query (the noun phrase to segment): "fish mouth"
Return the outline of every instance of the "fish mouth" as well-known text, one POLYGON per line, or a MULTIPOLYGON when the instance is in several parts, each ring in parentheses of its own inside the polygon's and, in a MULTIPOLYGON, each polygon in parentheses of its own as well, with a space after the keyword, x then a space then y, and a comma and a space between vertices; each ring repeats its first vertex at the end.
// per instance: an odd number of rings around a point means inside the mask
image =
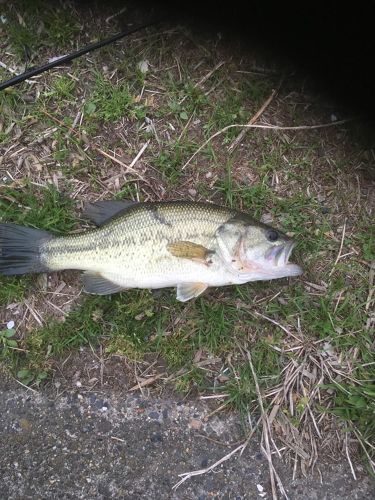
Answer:
POLYGON ((295 242, 289 242, 284 244, 280 245, 273 246, 267 250, 265 255, 265 259, 269 262, 275 267, 295 266, 299 267, 294 264, 289 263, 289 258, 295 245, 295 242))

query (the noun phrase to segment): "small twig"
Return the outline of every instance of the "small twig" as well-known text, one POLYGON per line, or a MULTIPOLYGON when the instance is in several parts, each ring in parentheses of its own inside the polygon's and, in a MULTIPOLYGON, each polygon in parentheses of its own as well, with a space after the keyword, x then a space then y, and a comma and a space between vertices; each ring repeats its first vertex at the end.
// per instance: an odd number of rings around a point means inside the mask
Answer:
POLYGON ((224 443, 218 440, 212 438, 204 434, 196 433, 194 434, 198 437, 200 437, 206 439, 211 442, 218 444, 222 446, 229 447, 233 445, 229 443, 224 443))
MULTIPOLYGON (((194 88, 196 88, 206 82, 213 74, 215 72, 226 62, 224 61, 220 61, 214 68, 196 83, 194 84, 194 88)), ((181 104, 186 100, 187 96, 186 94, 179 102, 179 104, 181 104)))
MULTIPOLYGON (((110 159, 121 166, 126 171, 122 173, 131 173, 144 182, 149 185, 146 179, 138 172, 132 168, 149 144, 148 140, 133 160, 131 165, 127 165, 117 158, 102 150, 97 146, 93 144, 88 144, 89 147, 97 152, 102 155, 110 159)), ((42 111, 54 121, 63 127, 67 128, 69 131, 79 139, 82 139, 79 133, 71 127, 67 125, 63 122, 52 115, 45 110, 42 111)))
POLYGON ((284 326, 271 318, 260 313, 256 311, 253 311, 252 314, 254 314, 268 321, 277 326, 281 329, 286 333, 291 336, 296 340, 301 343, 302 341, 288 329, 284 326))
POLYGON ((28 390, 32 391, 32 392, 36 393, 39 392, 35 390, 28 386, 24 384, 20 381, 18 379, 14 378, 15 381, 23 387, 28 390))
POLYGON ((122 439, 115 436, 111 436, 111 439, 125 443, 126 441, 122 439))
POLYGON ((186 473, 180 474, 179 475, 182 479, 175 484, 171 489, 175 490, 188 479, 192 477, 205 474, 211 471, 222 463, 230 459, 234 454, 238 452, 244 447, 244 443, 243 443, 219 460, 210 466, 204 469, 197 470, 186 473))
POLYGON ((269 424, 266 413, 265 413, 262 399, 258 382, 257 376, 255 371, 253 365, 250 352, 246 351, 247 356, 253 377, 255 386, 255 390, 257 395, 263 423, 263 433, 266 447, 265 454, 268 461, 270 478, 272 493, 272 499, 277 500, 277 494, 275 480, 274 471, 269 440, 269 424))
POLYGON ((177 142, 179 142, 185 133, 190 124, 192 119, 194 116, 194 111, 189 118, 183 129, 180 134, 177 140, 177 142))
POLYGON ((354 480, 358 480, 357 479, 352 463, 349 455, 348 444, 348 435, 346 432, 345 441, 345 450, 347 458, 354 480))
MULTIPOLYGON (((261 107, 256 113, 249 121, 246 125, 251 125, 255 123, 269 105, 274 98, 278 91, 278 89, 273 89, 271 94, 261 107)), ((248 129, 244 128, 232 142, 231 144, 228 148, 228 152, 231 153, 240 143, 245 135, 248 129)))
POLYGON ((28 301, 25 300, 24 303, 31 314, 37 322, 41 328, 43 325, 43 321, 39 315, 31 306, 28 302, 28 301))
POLYGON ((110 159, 124 168, 126 172, 122 172, 125 173, 131 173, 136 176, 143 181, 146 182, 146 179, 134 169, 128 165, 127 165, 117 158, 104 151, 99 148, 95 147, 93 147, 97 152, 106 157, 110 159))
POLYGON ((143 388, 144 387, 152 384, 153 383, 157 380, 166 375, 166 373, 162 373, 146 379, 140 382, 139 382, 131 388, 130 387, 129 391, 132 391, 143 388))
POLYGON ((41 111, 51 119, 57 123, 61 126, 68 129, 69 131, 79 139, 81 138, 78 132, 72 127, 71 127, 48 112, 45 109, 41 111))
POLYGON ((247 438, 244 442, 229 453, 213 464, 207 468, 189 472, 188 473, 178 474, 182 479, 171 488, 175 490, 188 479, 192 477, 205 474, 214 470, 217 466, 226 461, 239 451, 240 451, 240 456, 242 455, 254 433, 258 427, 261 420, 261 418, 259 418, 252 430, 250 432, 247 438))
POLYGON ((222 398, 229 397, 229 394, 218 394, 216 395, 201 396, 198 398, 202 400, 211 399, 217 399, 222 398))
POLYGON ((106 18, 106 20, 105 20, 107 24, 113 19, 118 16, 125 12, 127 10, 127 6, 125 6, 117 12, 113 14, 106 18))
MULTIPOLYGON (((17 74, 17 71, 10 67, 6 65, 6 64, 1 61, 0 62, 0 67, 4 68, 12 74, 17 74)), ((34 84, 38 83, 37 81, 33 81, 33 80, 26 79, 25 81, 29 84, 34 84)))
POLYGON ((335 261, 329 274, 329 277, 331 277, 339 260, 340 260, 344 242, 346 229, 346 219, 345 219, 343 227, 341 241, 339 251, 335 261))
POLYGON ((216 137, 233 128, 254 128, 270 130, 288 130, 292 131, 305 130, 311 130, 315 129, 326 128, 343 124, 353 120, 352 118, 345 119, 328 123, 316 125, 296 126, 287 126, 265 125, 260 125, 254 124, 250 125, 242 124, 235 124, 229 125, 225 127, 208 138, 196 151, 190 158, 182 167, 183 171, 201 150, 212 140, 216 137))
POLYGON ((210 413, 209 414, 205 416, 205 420, 207 420, 212 417, 212 416, 220 411, 226 407, 229 403, 227 402, 225 402, 210 413))
POLYGON ((372 300, 372 295, 374 294, 375 290, 374 282, 375 280, 375 262, 374 260, 371 264, 369 274, 369 289, 368 296, 367 296, 365 309, 367 312, 370 308, 370 307, 372 300))
POLYGON ((65 136, 66 139, 70 139, 69 138, 72 133, 72 132, 81 118, 82 118, 82 113, 80 109, 77 113, 75 118, 73 122, 71 127, 69 129, 65 136))
POLYGON ((130 164, 128 168, 132 168, 137 162, 143 154, 145 150, 148 146, 150 141, 147 141, 142 147, 140 150, 134 158, 130 164))

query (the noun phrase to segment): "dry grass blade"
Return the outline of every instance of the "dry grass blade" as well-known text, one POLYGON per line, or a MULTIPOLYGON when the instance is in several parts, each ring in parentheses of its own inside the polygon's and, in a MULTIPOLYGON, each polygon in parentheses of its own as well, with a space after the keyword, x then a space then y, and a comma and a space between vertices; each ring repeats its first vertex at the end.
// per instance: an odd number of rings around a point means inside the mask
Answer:
POLYGON ((229 394, 216 394, 218 395, 201 396, 198 398, 202 400, 211 399, 217 399, 229 397, 229 394))
POLYGON ((225 127, 209 137, 195 152, 189 159, 182 167, 182 171, 188 166, 198 153, 208 145, 213 139, 229 130, 233 128, 242 128, 247 129, 254 128, 261 129, 278 131, 282 130, 287 131, 294 131, 311 130, 331 127, 341 125, 348 122, 353 120, 353 118, 345 119, 329 123, 314 125, 292 126, 261 125, 251 124, 253 125, 245 124, 235 124, 229 125, 225 127))
MULTIPOLYGON (((356 435, 357 439, 367 458, 369 464, 371 468, 373 474, 375 474, 375 463, 373 459, 370 456, 363 442, 364 440, 360 432, 355 429, 353 429, 354 434, 356 435)), ((370 444, 366 441, 365 440, 366 444, 370 444)))
POLYGON ((134 391, 150 385, 152 384, 159 379, 166 375, 166 373, 161 373, 163 374, 158 374, 149 378, 143 380, 138 382, 138 383, 128 390, 130 391, 134 391))
POLYGON ((227 454, 210 466, 204 469, 189 472, 180 474, 179 475, 182 479, 171 488, 175 490, 187 480, 192 477, 202 475, 210 472, 220 465, 224 462, 228 460, 235 454, 239 452, 240 456, 244 451, 257 428, 261 420, 261 417, 250 432, 247 438, 244 442, 227 454))
MULTIPOLYGON (((88 142, 88 146, 103 156, 113 161, 122 167, 124 170, 120 175, 124 174, 129 173, 133 174, 136 178, 142 181, 147 184, 149 184, 147 180, 137 171, 133 167, 142 155, 146 148, 148 147, 149 141, 147 141, 132 161, 130 165, 126 164, 114 156, 104 151, 97 146, 88 142)), ((63 122, 52 115, 45 110, 42 111, 50 118, 61 126, 68 129, 70 133, 74 135, 76 138, 80 139, 81 137, 79 133, 71 127, 70 127, 63 122)))
POLYGON ((110 159, 122 167, 125 170, 119 175, 127 174, 125 173, 130 173, 134 175, 139 179, 146 183, 147 183, 146 179, 134 169, 129 165, 127 165, 117 158, 102 150, 100 148, 94 147, 95 150, 102 155, 110 159))
POLYGON ((258 312, 254 311, 253 315, 254 314, 268 321, 277 326, 290 336, 294 338, 296 340, 300 342, 302 341, 296 336, 288 329, 279 323, 275 320, 258 312))
POLYGON ((348 434, 346 434, 345 439, 345 450, 347 458, 354 480, 358 480, 357 479, 353 466, 352 462, 350 458, 348 447, 348 434))
POLYGON ((128 168, 132 168, 137 162, 141 157, 148 146, 150 141, 147 141, 141 148, 140 150, 134 158, 130 164, 128 168))
MULTIPOLYGON (((224 64, 225 64, 225 61, 220 61, 217 65, 202 78, 196 83, 195 82, 194 88, 196 88, 202 85, 224 64)), ((187 96, 186 94, 179 102, 180 105, 186 100, 187 96)))
POLYGON ((343 246, 345 238, 346 228, 346 219, 345 219, 342 231, 342 235, 340 245, 338 254, 330 272, 329 275, 331 277, 335 269, 337 264, 341 257, 342 253, 343 246))
MULTIPOLYGON (((256 113, 249 121, 246 125, 251 125, 255 123, 272 101, 276 95, 278 91, 278 89, 273 89, 271 94, 261 107, 256 113)), ((228 148, 228 152, 232 153, 234 149, 239 145, 246 133, 247 129, 245 127, 232 142, 228 148)))
POLYGON ((275 479, 276 478, 279 487, 284 497, 288 499, 287 495, 280 479, 275 470, 273 465, 270 444, 270 427, 268 417, 264 409, 263 402, 256 373, 254 369, 250 352, 246 350, 247 357, 254 381, 256 393, 258 398, 259 407, 261 412, 262 422, 262 432, 265 444, 265 449, 262 447, 263 450, 268 462, 272 493, 272 499, 277 500, 277 492, 276 488, 275 479))
POLYGON ((370 308, 372 301, 372 295, 374 294, 375 290, 375 284, 374 286, 375 278, 375 260, 371 265, 369 273, 369 289, 368 296, 367 296, 365 309, 367 312, 370 308))
POLYGON ((35 393, 39 392, 37 391, 29 386, 28 386, 24 384, 19 380, 15 378, 13 379, 20 385, 27 390, 28 390, 34 393, 35 393))
POLYGON ((243 443, 229 453, 213 464, 207 468, 189 472, 185 473, 179 475, 182 479, 175 484, 171 489, 176 490, 180 486, 187 480, 192 477, 202 475, 210 472, 224 462, 228 460, 235 454, 242 450, 245 444, 243 443))
MULTIPOLYGON (((12 68, 8 66, 4 63, 1 60, 0 62, 0 67, 1 67, 10 72, 11 74, 16 75, 17 75, 17 71, 12 68)), ((25 82, 29 84, 36 84, 37 82, 38 81, 27 79, 26 78, 25 82)))

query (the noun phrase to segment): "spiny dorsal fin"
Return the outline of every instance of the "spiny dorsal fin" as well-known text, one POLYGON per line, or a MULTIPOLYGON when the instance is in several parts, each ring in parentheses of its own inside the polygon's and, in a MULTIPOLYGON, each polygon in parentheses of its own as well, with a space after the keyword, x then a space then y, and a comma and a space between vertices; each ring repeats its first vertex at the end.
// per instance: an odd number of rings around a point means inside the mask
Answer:
POLYGON ((179 242, 169 243, 167 246, 168 250, 173 256, 188 259, 194 260, 208 264, 209 262, 209 258, 214 252, 210 250, 199 244, 187 241, 177 241, 179 242))
POLYGON ((89 271, 85 271, 82 276, 85 292, 92 294, 103 295, 107 295, 122 291, 124 288, 110 281, 104 277, 99 273, 89 271))
POLYGON ((107 222, 111 219, 132 206, 133 206, 138 202, 128 201, 105 200, 95 202, 86 204, 83 212, 83 216, 89 219, 93 222, 98 226, 100 226, 107 222))
POLYGON ((207 289, 208 285, 204 283, 183 283, 178 285, 177 286, 177 292, 176 299, 182 302, 185 302, 191 299, 200 295, 207 289))

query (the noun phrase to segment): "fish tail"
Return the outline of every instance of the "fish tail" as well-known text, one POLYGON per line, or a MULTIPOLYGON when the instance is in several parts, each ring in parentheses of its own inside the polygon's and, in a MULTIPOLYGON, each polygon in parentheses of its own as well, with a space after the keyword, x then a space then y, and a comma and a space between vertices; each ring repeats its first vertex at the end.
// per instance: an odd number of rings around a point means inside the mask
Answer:
POLYGON ((0 274, 5 275, 13 275, 44 272, 49 270, 42 260, 42 253, 41 251, 43 244, 53 238, 51 234, 45 231, 21 226, 9 223, 0 224, 0 274))

